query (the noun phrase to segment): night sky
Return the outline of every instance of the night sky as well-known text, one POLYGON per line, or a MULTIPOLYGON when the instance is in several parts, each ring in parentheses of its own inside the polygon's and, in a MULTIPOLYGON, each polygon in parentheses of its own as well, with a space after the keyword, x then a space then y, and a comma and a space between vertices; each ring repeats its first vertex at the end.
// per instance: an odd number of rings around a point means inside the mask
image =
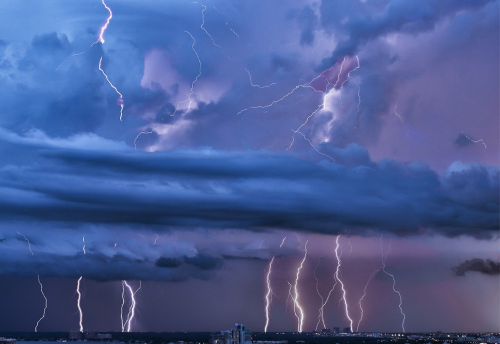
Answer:
POLYGON ((78 290, 84 330, 122 331, 121 309, 127 318, 132 303, 126 282, 135 293, 136 309, 130 324, 131 331, 221 331, 241 322, 254 331, 263 331, 266 324, 265 305, 270 301, 268 331, 297 331, 301 321, 305 332, 323 328, 319 309, 331 290, 323 312, 326 327, 352 327, 361 331, 500 331, 499 196, 499 50, 499 0, 325 0, 253 1, 95 0, 64 1, 4 0, 0 2, 0 269, 0 331, 40 331, 79 330, 78 290))

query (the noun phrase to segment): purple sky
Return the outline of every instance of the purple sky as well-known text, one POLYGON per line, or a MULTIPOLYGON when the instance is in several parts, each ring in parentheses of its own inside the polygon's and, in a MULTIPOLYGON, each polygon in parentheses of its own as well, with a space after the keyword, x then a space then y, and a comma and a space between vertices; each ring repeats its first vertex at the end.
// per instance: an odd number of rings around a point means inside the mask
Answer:
POLYGON ((45 317, 39 322, 38 331, 65 331, 79 328, 76 288, 78 278, 83 275, 83 328, 104 331, 121 331, 122 279, 137 289, 137 313, 131 324, 132 331, 219 331, 239 321, 255 331, 265 330, 266 276, 272 257, 270 331, 296 331, 298 324, 289 290, 308 246, 297 288, 304 315, 303 331, 316 330, 321 301, 338 282, 323 310, 326 325, 373 331, 500 331, 499 281, 499 1, 425 0, 412 2, 401 0, 277 1, 106 1, 113 14, 102 41, 95 43, 109 12, 100 1, 46 2, 3 0, 0 5, 0 302, 11 312, 0 316, 0 330, 32 331, 45 310, 38 275, 48 301, 45 317))

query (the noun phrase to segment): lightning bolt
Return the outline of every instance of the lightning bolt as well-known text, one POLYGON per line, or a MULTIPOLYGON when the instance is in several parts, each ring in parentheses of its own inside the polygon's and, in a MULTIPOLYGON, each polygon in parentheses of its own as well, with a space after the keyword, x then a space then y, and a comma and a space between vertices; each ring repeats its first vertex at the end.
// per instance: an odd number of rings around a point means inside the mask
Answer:
POLYGON ((306 259, 307 255, 307 245, 308 241, 306 241, 305 246, 304 257, 301 262, 301 263, 297 270, 295 282, 294 287, 294 299, 293 297, 294 305, 294 310, 296 307, 299 311, 300 317, 300 319, 298 323, 298 332, 303 332, 304 312, 299 302, 298 282, 299 280, 300 272, 306 259))
POLYGON ((384 251, 382 241, 382 237, 384 236, 380 236, 380 244, 382 259, 382 264, 383 266, 382 271, 386 274, 392 278, 393 282, 393 287, 392 285, 393 290, 399 297, 399 305, 400 313, 402 314, 403 318, 402 323, 402 327, 403 333, 405 333, 405 329, 404 324, 406 316, 405 315, 402 308, 402 298, 401 294, 396 288, 396 282, 395 278, 393 274, 391 274, 385 270, 386 265, 385 264, 385 259, 388 257, 386 256, 384 260, 384 251))
POLYGON ((97 41, 92 44, 91 46, 98 43, 104 44, 105 40, 104 39, 104 34, 113 16, 112 13, 111 9, 108 7, 104 1, 105 0, 102 0, 102 3, 104 7, 108 10, 109 14, 109 15, 105 23, 100 29, 99 35, 97 41))
MULTIPOLYGON (((474 140, 470 138, 466 135, 464 134, 465 137, 469 140, 474 143, 478 143, 481 142, 484 146, 486 150, 487 147, 484 141, 482 140, 484 139, 474 140)), ((463 131, 462 132, 463 134, 463 131)))
MULTIPOLYGON (((295 133, 299 133, 310 145, 317 153, 326 157, 335 162, 335 159, 332 157, 326 154, 319 151, 314 145, 302 132, 299 131, 295 133)), ((286 150, 289 150, 292 146, 294 141, 294 137, 292 137, 292 141, 290 145, 286 150)))
POLYGON ((137 149, 136 144, 137 139, 140 137, 138 136, 151 134, 159 127, 156 127, 154 128, 150 131, 148 132, 144 131, 139 133, 134 140, 134 148, 137 149))
MULTIPOLYGON (((269 324, 270 316, 269 317, 270 311, 270 306, 272 299, 272 293, 273 295, 270 278, 272 266, 275 256, 273 256, 268 266, 268 272, 266 278, 267 288, 267 292, 265 297, 266 303, 265 308, 266 322, 264 328, 264 332, 267 333, 267 329, 269 324)), ((286 235, 282 240, 280 246, 279 246, 281 249, 286 239, 286 235)), ((262 244, 263 240, 261 243, 262 244)))
POLYGON ((397 117, 399 117, 399 119, 400 119, 402 123, 404 123, 402 118, 398 113, 396 110, 397 106, 397 103, 394 108, 394 112, 397 117))
POLYGON ((350 325, 350 329, 352 332, 353 325, 353 321, 350 316, 349 313, 349 307, 347 302, 346 293, 345 287, 343 282, 340 278, 340 268, 342 264, 341 261, 340 257, 338 252, 340 244, 339 243, 339 239, 340 235, 338 235, 336 239, 336 243, 335 254, 337 261, 337 268, 335 273, 335 277, 340 284, 341 285, 342 293, 342 297, 341 299, 344 303, 345 313, 347 318, 348 318, 350 325))
MULTIPOLYGON (((194 52, 198 60, 199 64, 199 72, 198 74, 191 84, 191 88, 187 98, 184 100, 178 103, 175 110, 171 115, 172 116, 176 115, 175 114, 179 109, 180 105, 184 103, 189 101, 187 112, 191 109, 192 100, 191 97, 193 93, 194 86, 197 81, 201 75, 202 65, 200 58, 197 52, 194 47, 196 43, 196 41, 189 31, 184 30, 192 39, 193 40, 192 49, 194 52)), ((207 8, 204 5, 205 9, 207 8)))
POLYGON ((98 69, 99 67, 99 69, 105 77, 108 83, 115 91, 119 96, 118 103, 120 106, 120 121, 122 121, 123 110, 124 108, 124 103, 123 96, 113 84, 112 84, 107 75, 102 68, 102 56, 99 61, 98 69))
POLYGON ((131 323, 135 315, 136 302, 135 297, 136 293, 141 289, 142 285, 142 281, 140 281, 140 285, 138 289, 134 292, 131 287, 127 282, 128 281, 123 280, 122 283, 123 288, 122 295, 122 331, 123 333, 126 326, 127 328, 127 332, 131 332, 131 323), (124 295, 125 287, 129 290, 131 301, 126 321, 123 324, 123 308, 125 301, 124 295))
POLYGON ((156 245, 157 241, 159 237, 157 233, 154 241, 154 244, 152 245, 156 245))
POLYGON ((80 287, 80 283, 82 279, 82 276, 80 276, 77 283, 77 287, 76 291, 78 295, 77 304, 78 309, 79 313, 79 324, 80 332, 83 332, 83 315, 81 307, 81 298, 80 287))
POLYGON ((32 256, 34 255, 32 249, 31 251, 31 246, 30 242, 25 235, 21 233, 17 230, 17 234, 18 234, 24 237, 24 238, 27 242, 28 243, 29 251, 31 252, 32 256))
MULTIPOLYGON (((316 275, 316 272, 321 262, 322 257, 320 257, 318 261, 318 263, 314 271, 314 277, 316 281, 316 290, 321 300, 321 305, 325 304, 324 303, 324 299, 319 290, 319 281, 316 275)), ((319 325, 322 320, 323 323, 323 327, 326 328, 322 311, 323 309, 321 306, 319 312, 318 321, 315 330, 317 331, 319 325)))
POLYGON ((271 86, 276 84, 277 83, 272 83, 268 85, 264 86, 261 86, 253 83, 251 74, 250 73, 248 69, 246 67, 245 69, 249 77, 250 82, 251 86, 263 89, 263 88, 267 88, 271 86))
POLYGON ((123 318, 123 308, 125 304, 125 282, 126 281, 122 280, 122 297, 121 314, 121 318, 122 332, 126 331, 125 330, 125 324, 123 318))
POLYGON ((364 310, 362 306, 362 302, 365 297, 367 293, 367 289, 368 285, 375 274, 381 270, 375 270, 370 276, 364 288, 364 292, 362 296, 358 302, 361 313, 360 318, 357 325, 356 330, 357 333, 359 331, 359 327, 364 315, 364 310))
POLYGON ((85 245, 85 237, 84 236, 82 237, 83 245, 82 249, 84 254, 86 254, 85 245))
POLYGON ((275 256, 273 256, 269 264, 268 268, 268 272, 266 277, 267 287, 267 293, 265 298, 266 300, 265 310, 266 320, 264 328, 264 332, 267 333, 267 329, 269 324, 269 311, 271 300, 272 291, 270 279, 271 273, 272 264, 275 258, 275 256))
POLYGON ((201 13, 202 13, 202 23, 200 27, 211 39, 214 45, 222 49, 223 48, 219 45, 215 43, 214 39, 208 32, 204 27, 205 21, 204 12, 206 11, 207 7, 204 5, 202 5, 203 9, 201 13))
POLYGON ((40 286, 41 293, 45 300, 45 306, 44 308, 42 317, 37 321, 35 328, 35 332, 37 332, 37 329, 41 320, 43 320, 45 316, 47 307, 47 299, 43 291, 43 286, 40 280, 39 274, 38 276, 38 282, 40 286))

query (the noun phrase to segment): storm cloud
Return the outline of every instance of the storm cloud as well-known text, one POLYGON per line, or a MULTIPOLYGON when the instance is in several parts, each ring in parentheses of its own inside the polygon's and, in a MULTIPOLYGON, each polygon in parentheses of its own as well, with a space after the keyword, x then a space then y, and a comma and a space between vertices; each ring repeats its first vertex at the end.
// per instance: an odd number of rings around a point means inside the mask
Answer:
POLYGON ((496 262, 489 259, 484 260, 476 258, 477 259, 467 260, 456 267, 453 268, 453 270, 457 276, 464 276, 468 272, 479 272, 483 274, 490 275, 500 275, 500 262, 496 262))

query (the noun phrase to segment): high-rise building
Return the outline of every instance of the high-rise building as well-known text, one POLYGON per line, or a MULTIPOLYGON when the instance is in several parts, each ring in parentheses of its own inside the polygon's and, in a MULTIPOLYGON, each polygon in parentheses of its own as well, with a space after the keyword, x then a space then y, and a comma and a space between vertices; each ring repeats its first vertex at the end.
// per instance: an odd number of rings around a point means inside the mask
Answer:
POLYGON ((346 327, 343 329, 343 333, 351 333, 351 331, 350 327, 346 327))
POLYGON ((335 327, 334 326, 333 331, 335 334, 339 334, 340 332, 340 331, 339 327, 335 327))
POLYGON ((94 331, 88 331, 84 332, 84 338, 87 339, 97 339, 97 334, 94 329, 94 331))
POLYGON ((212 334, 211 339, 211 344, 251 344, 252 341, 250 329, 245 330, 244 324, 235 324, 235 326, 232 330, 224 331, 219 332, 221 333, 212 334))

